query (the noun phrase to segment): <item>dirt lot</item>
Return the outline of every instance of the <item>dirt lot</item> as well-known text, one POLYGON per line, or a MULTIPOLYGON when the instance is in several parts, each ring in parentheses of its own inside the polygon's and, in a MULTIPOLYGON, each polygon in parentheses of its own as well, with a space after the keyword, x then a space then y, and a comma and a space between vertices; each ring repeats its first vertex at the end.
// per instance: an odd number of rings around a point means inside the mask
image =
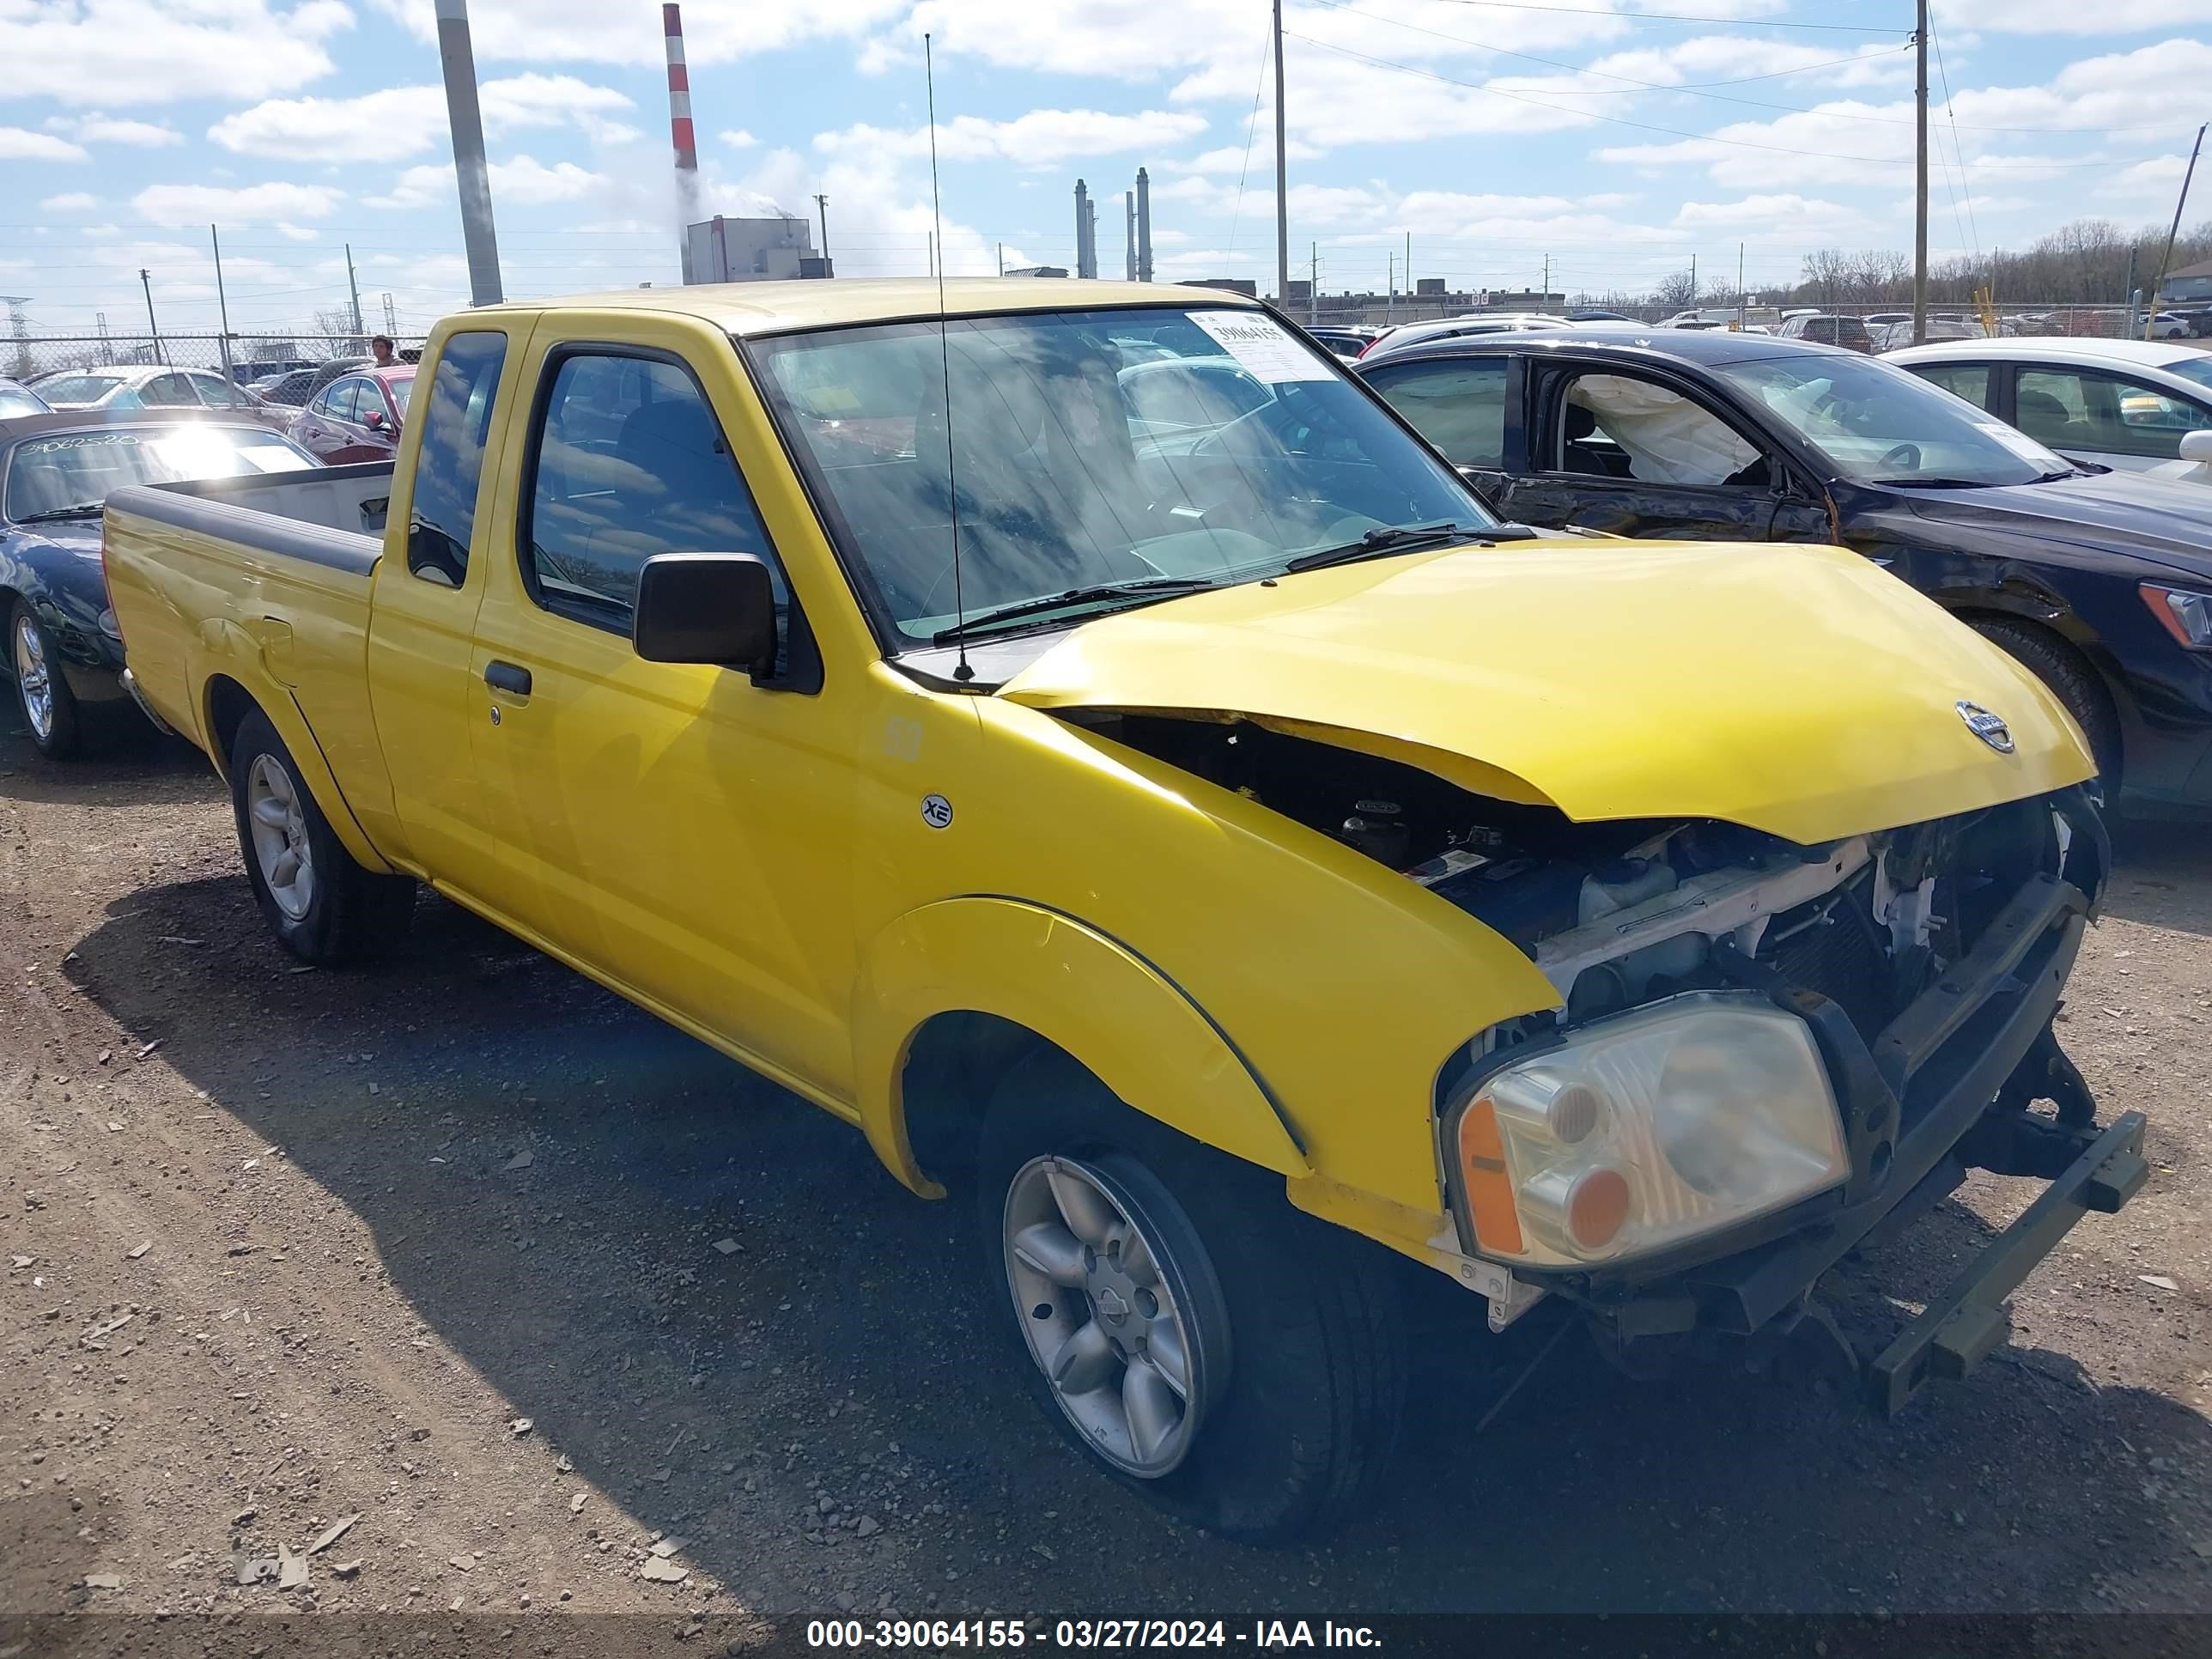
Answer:
MULTIPOLYGON (((1571 1334, 1483 1433, 1474 1430, 1499 1385, 1548 1335, 1537 1317, 1497 1346, 1456 1327, 1436 1343, 1393 1503, 1322 1552, 1258 1553, 1176 1528, 1073 1461, 988 1353, 957 1216, 904 1195, 848 1130, 444 903, 426 900, 404 959, 360 976, 302 971, 265 937, 240 875, 226 800, 195 754, 155 744, 88 767, 49 767, 0 721, 1 1255, 7 1259, 0 1384, 0 1614, 85 1607, 190 1613, 484 1612, 546 1622, 580 1612, 645 1612, 668 1641, 702 1621, 704 1645, 829 1612, 1354 1614, 1416 1610, 2212 1609, 2212 1279, 2203 1183, 2212 1140, 2212 837, 2124 827, 2122 868, 2060 1030, 2106 1104, 2148 1112, 2154 1183, 2120 1218, 2088 1220, 2016 1298, 2017 1343, 1966 1385, 1931 1394, 1894 1425, 1864 1420, 1838 1398, 1719 1370, 1653 1386, 1618 1378, 1571 1334), (303 1551, 336 1520, 359 1516, 292 1589, 238 1583, 234 1562, 303 1551), (664 1533, 680 1584, 643 1577, 664 1533)), ((1895 1320, 1877 1289, 1911 1306, 2024 1201, 2016 1184, 1980 1177, 1901 1243, 1853 1269, 1845 1300, 1895 1320)))

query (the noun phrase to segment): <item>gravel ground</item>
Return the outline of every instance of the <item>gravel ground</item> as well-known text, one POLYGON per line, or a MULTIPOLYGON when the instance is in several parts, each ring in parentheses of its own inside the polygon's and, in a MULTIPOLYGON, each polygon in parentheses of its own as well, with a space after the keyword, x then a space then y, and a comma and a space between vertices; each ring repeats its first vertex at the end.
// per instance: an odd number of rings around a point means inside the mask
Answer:
MULTIPOLYGON (((195 753, 151 741, 88 766, 50 767, 0 721, 1 1184, 0 1613, 465 1613, 506 1617, 628 1612, 689 1652, 830 1613, 1280 1615, 1459 1610, 2212 1610, 2212 1345, 2203 1173, 2212 1125, 2203 1058, 2212 1029, 2212 844, 2200 830, 2123 827, 2123 865, 2060 1030, 2107 1107, 2147 1110, 2153 1183, 2119 1218, 2090 1218, 2015 1298, 2016 1343, 1966 1385, 1933 1391, 1893 1425, 1863 1419, 1838 1395, 1712 1369, 1660 1386, 1619 1377, 1571 1332, 1486 1430, 1477 1421, 1550 1337, 1540 1315, 1493 1343, 1445 1296, 1391 1501, 1322 1551, 1257 1552, 1177 1528, 1078 1463, 993 1363, 957 1214, 897 1189, 852 1132, 451 907, 426 898, 404 959, 359 975, 303 971, 267 939, 246 890, 221 788, 195 753)), ((2025 1202, 2020 1185, 1979 1176, 1905 1240, 1850 1269, 1842 1301, 1895 1322, 2025 1202)))

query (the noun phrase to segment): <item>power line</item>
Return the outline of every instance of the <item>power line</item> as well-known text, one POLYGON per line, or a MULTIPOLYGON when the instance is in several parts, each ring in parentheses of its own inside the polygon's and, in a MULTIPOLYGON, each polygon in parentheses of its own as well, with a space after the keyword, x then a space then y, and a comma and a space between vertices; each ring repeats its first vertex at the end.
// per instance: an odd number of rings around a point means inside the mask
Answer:
MULTIPOLYGON (((1595 122, 1658 133, 1678 138, 1821 160, 1851 161, 1871 165, 1913 166, 1913 158, 1850 155, 1720 137, 1563 106, 1522 93, 1461 79, 1389 60, 1286 31, 1287 38, 1377 66, 1595 122)), ((2097 161, 2008 163, 1978 161, 1967 165, 1992 170, 2035 172, 2103 168, 2158 157, 2107 158, 2097 161)))
POLYGON ((1979 254, 1978 229, 1974 218, 1971 183, 1966 175, 1963 152, 1960 143, 1952 91, 1948 80, 1948 71, 1944 65, 1940 36, 1932 27, 1933 9, 1931 5, 1930 40, 1936 51, 1940 77, 1944 88, 1947 118, 1951 124, 1954 156, 1958 164, 1957 189, 1954 192, 1954 222, 1957 211, 1956 196, 1963 192, 1969 225, 1972 227, 1972 240, 1978 258, 1979 254))

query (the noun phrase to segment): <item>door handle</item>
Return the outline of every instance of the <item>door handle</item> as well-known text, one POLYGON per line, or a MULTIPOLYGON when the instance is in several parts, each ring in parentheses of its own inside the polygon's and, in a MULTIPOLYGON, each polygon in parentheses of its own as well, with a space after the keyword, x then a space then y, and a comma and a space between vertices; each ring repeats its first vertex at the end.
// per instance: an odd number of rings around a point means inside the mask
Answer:
POLYGON ((526 697, 532 691, 532 678, 529 670, 510 663, 495 659, 488 663, 483 672, 484 681, 493 689, 526 697))

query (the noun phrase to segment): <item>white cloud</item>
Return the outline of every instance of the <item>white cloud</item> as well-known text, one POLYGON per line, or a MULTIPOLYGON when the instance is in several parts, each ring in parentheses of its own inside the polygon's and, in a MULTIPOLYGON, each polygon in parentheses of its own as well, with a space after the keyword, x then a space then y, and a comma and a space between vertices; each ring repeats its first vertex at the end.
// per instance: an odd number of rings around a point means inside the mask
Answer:
POLYGON ((760 141, 748 131, 740 130, 726 130, 718 135, 718 140, 724 147, 733 149, 750 149, 757 145, 760 141))
MULTIPOLYGON (((1200 115, 1147 110, 1128 114, 1110 114, 1094 110, 1033 110, 1008 121, 961 115, 939 125, 936 137, 937 154, 946 161, 1006 160, 1033 167, 1055 165, 1069 160, 1183 143, 1206 130, 1206 119, 1200 115)), ((888 158, 927 160, 931 137, 927 127, 896 132, 864 125, 817 136, 815 148, 830 155, 856 154, 888 158)))
MULTIPOLYGON (((664 60, 661 8, 656 0, 472 0, 469 11, 474 54, 479 64, 493 61, 578 62, 629 65, 659 65, 664 60)), ((696 66, 776 49, 812 38, 854 34, 901 11, 908 0, 810 0, 806 5, 693 5, 684 16, 687 61, 696 66)), ((436 41, 434 0, 373 0, 378 10, 399 21, 418 40, 434 46, 436 41)))
POLYGON ((2111 35, 2170 26, 2202 25, 2205 16, 2201 0, 2105 0, 2096 6, 2084 6, 2076 0, 2012 0, 2010 4, 1973 15, 1974 27, 1993 33, 2111 35))
MULTIPOLYGON (((289 160, 359 161, 366 146, 382 160, 413 155, 443 144, 448 119, 441 86, 392 87, 343 100, 315 97, 268 100, 226 116, 209 128, 207 137, 228 151, 289 160)), ((618 91, 569 76, 527 74, 483 82, 478 96, 487 133, 495 137, 513 130, 575 125, 597 142, 620 143, 635 137, 635 130, 611 117, 634 107, 631 99, 618 91)))
POLYGON ((72 191, 43 198, 39 204, 41 210, 60 212, 90 211, 99 207, 98 198, 88 192, 72 191))
POLYGON ((47 131, 64 134, 84 143, 105 143, 145 148, 158 148, 183 143, 182 135, 163 125, 96 112, 84 116, 52 118, 44 124, 47 131))
POLYGON ((0 160, 43 161, 82 161, 88 159, 87 153, 78 145, 49 133, 43 133, 11 126, 0 126, 0 160))
MULTIPOLYGON (((525 154, 507 161, 489 163, 489 170, 495 210, 503 200, 520 205, 535 205, 578 199, 606 185, 606 178, 572 162, 562 161, 550 167, 525 154)), ((388 209, 408 209, 457 204, 458 191, 454 167, 450 162, 420 165, 403 170, 389 193, 362 198, 368 206, 388 209)))
POLYGON ((353 26, 352 10, 338 0, 308 0, 286 6, 278 0, 9 0, 0 9, 0 62, 7 64, 11 96, 41 95, 77 106, 143 105, 207 97, 213 88, 232 97, 258 97, 297 87, 333 70, 325 40, 353 26))
POLYGON ((211 223, 268 223, 328 216, 343 198, 343 193, 331 186, 275 182, 238 187, 187 185, 161 185, 146 187, 131 198, 132 208, 149 223, 169 227, 211 223))

